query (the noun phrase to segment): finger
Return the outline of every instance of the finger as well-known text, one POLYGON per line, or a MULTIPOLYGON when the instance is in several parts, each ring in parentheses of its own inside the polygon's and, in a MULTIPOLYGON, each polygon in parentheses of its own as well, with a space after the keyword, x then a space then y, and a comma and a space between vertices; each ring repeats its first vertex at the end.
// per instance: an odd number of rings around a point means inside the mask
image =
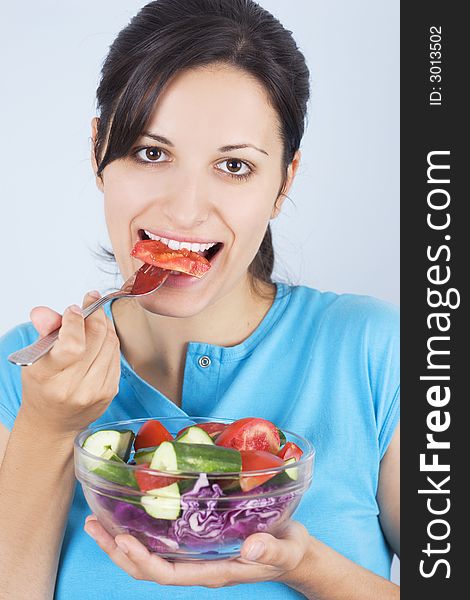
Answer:
POLYGON ((304 556, 308 548, 309 540, 309 534, 305 527, 297 521, 289 521, 283 531, 281 538, 277 538, 267 533, 259 533, 251 535, 244 543, 241 550, 241 557, 246 560, 253 561, 260 564, 269 565, 284 570, 290 570, 296 568, 304 556))
POLYGON ((94 382, 96 388, 96 382, 99 382, 100 395, 104 398, 111 399, 118 393, 118 386, 120 378, 120 349, 119 340, 109 319, 106 319, 107 323, 107 332, 100 349, 84 376, 87 379, 94 382))
POLYGON ((118 394, 121 372, 121 358, 119 340, 117 340, 117 344, 112 352, 108 365, 108 369, 103 381, 101 393, 106 397, 114 398, 118 394))
POLYGON ((100 292, 96 290, 93 290, 86 293, 83 298, 82 304, 82 308, 86 308, 101 297, 101 296, 100 292))
POLYGON ((138 540, 131 535, 123 534, 115 537, 116 543, 134 564, 137 570, 139 579, 157 582, 162 585, 193 586, 202 586, 212 588, 217 588, 229 586, 239 583, 270 580, 273 575, 272 569, 263 565, 251 564, 246 565, 230 559, 217 561, 185 562, 171 562, 151 552, 138 540))
MULTIPOLYGON (((184 577, 175 575, 175 564, 168 561, 149 551, 141 542, 131 535, 126 534, 116 535, 115 542, 120 549, 132 563, 139 579, 153 581, 162 585, 191 585, 184 577)), ((198 568, 191 564, 191 565, 196 572, 198 568)), ((200 581, 198 585, 203 585, 200 581)))
POLYGON ((58 338, 50 352, 38 364, 42 363, 47 367, 57 370, 62 370, 75 363, 81 359, 86 346, 84 322, 80 307, 76 305, 72 305, 65 310, 63 316, 58 338))
MULTIPOLYGON (((88 355, 88 360, 92 360, 100 348, 102 341, 99 334, 104 335, 104 327, 93 323, 92 325, 86 324, 82 314, 82 310, 76 305, 72 305, 65 310, 63 316, 58 338, 49 354, 47 362, 53 361, 54 365, 58 370, 62 370, 74 364, 79 368, 80 362, 88 355), (89 334, 91 328, 93 333, 89 334), (87 342, 87 332, 88 334, 88 345, 87 342)), ((99 297, 99 292, 91 292, 86 295, 84 301, 88 305, 99 297)), ((43 366, 47 366, 45 361, 43 366)))
POLYGON ((84 530, 97 544, 111 559, 116 565, 125 571, 131 576, 137 579, 139 578, 138 568, 117 545, 114 539, 102 526, 97 519, 89 519, 84 526, 84 530))
MULTIPOLYGON (((87 362, 88 360, 87 368, 88 370, 90 364, 93 362, 100 352, 108 330, 107 322, 108 320, 102 308, 95 310, 85 321, 86 352, 87 362)), ((86 294, 83 299, 83 308, 87 308, 98 299, 102 296, 98 291, 91 291, 86 294)))
POLYGON ((43 306, 37 306, 32 309, 30 313, 30 318, 35 328, 38 332, 41 338, 44 337, 61 326, 62 316, 57 312, 50 308, 43 306))
POLYGON ((85 522, 86 523, 90 521, 97 521, 97 518, 95 514, 91 514, 86 517, 85 522))

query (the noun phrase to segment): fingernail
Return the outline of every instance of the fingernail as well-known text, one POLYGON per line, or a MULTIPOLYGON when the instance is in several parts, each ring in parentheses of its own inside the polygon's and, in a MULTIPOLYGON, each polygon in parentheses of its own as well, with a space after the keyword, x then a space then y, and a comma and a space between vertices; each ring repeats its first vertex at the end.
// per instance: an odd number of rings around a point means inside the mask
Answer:
POLYGON ((93 291, 88 292, 88 296, 98 299, 102 297, 101 296, 100 292, 96 290, 91 290, 93 291))
POLYGON ((74 304, 74 305, 69 306, 69 310, 72 312, 81 316, 83 316, 82 310, 78 305, 74 304))
POLYGON ((255 541, 251 546, 248 551, 247 556, 248 560, 252 560, 254 561, 258 559, 263 553, 265 549, 265 545, 260 541, 255 541))
POLYGON ((127 554, 129 553, 129 549, 126 544, 122 541, 120 540, 116 540, 116 544, 118 547, 123 553, 127 554))

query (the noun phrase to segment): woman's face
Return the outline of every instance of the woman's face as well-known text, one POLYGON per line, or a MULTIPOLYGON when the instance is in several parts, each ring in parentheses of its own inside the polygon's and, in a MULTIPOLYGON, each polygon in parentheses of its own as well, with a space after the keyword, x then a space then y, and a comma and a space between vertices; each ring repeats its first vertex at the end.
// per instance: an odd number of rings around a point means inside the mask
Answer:
POLYGON ((186 275, 171 275, 158 293, 139 299, 140 304, 151 312, 175 317, 192 316, 223 300, 224 296, 248 286, 248 268, 257 252, 271 217, 275 216, 275 201, 280 208, 282 198, 278 194, 283 178, 282 158, 283 146, 279 133, 279 121, 263 87, 244 71, 221 65, 213 65, 177 74, 161 95, 144 133, 135 144, 130 156, 112 162, 102 171, 106 221, 113 249, 122 274, 125 279, 141 266, 142 262, 129 256, 135 242, 152 234, 175 248, 179 243, 194 244, 218 244, 218 251, 212 258, 210 254, 211 268, 201 279, 186 275))

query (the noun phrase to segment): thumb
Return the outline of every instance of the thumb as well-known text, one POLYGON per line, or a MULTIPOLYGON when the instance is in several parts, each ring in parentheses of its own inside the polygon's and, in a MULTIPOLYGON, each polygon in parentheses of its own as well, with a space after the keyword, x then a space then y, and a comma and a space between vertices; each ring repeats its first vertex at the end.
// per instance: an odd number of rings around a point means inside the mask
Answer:
POLYGON ((304 556, 307 551, 310 537, 305 527, 297 521, 289 521, 282 531, 282 537, 277 538, 270 534, 266 533, 259 533, 251 535, 244 543, 241 550, 241 557, 244 559, 279 568, 286 571, 296 568, 304 556))
POLYGON ((35 328, 39 332, 40 337, 44 337, 61 326, 62 316, 54 310, 44 306, 33 307, 30 313, 30 318, 35 328))

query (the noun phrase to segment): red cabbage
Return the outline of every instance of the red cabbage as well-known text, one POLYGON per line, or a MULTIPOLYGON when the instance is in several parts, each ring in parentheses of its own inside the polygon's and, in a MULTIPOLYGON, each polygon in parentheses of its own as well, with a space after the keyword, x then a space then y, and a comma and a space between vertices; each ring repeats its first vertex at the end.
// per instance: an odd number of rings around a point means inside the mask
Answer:
POLYGON ((112 521, 125 533, 132 535, 138 539, 152 551, 161 553, 178 550, 179 546, 175 540, 168 537, 168 532, 171 522, 161 519, 155 519, 146 513, 144 509, 135 504, 131 504, 118 498, 97 494, 96 496, 102 506, 112 513, 112 521))
POLYGON ((300 493, 291 492, 279 495, 279 489, 274 486, 263 488, 263 493, 273 495, 255 498, 252 492, 237 492, 238 499, 231 499, 230 495, 226 495, 217 483, 211 483, 205 473, 201 473, 193 488, 181 496, 181 516, 173 521, 153 518, 140 507, 120 499, 99 494, 95 496, 103 507, 112 513, 113 520, 121 529, 137 538, 152 551, 161 553, 177 551, 180 544, 187 548, 210 550, 211 548, 220 550, 220 546, 237 543, 253 533, 266 531, 274 524, 280 523, 291 514, 300 500, 300 493))
POLYGON ((256 498, 250 498, 251 493, 239 494, 248 496, 246 500, 230 500, 230 496, 226 496, 218 484, 209 482, 205 473, 201 473, 195 487, 181 496, 182 515, 173 522, 173 531, 168 533, 177 541, 188 547, 202 547, 207 548, 212 542, 217 546, 246 538, 250 534, 267 530, 273 523, 281 521, 286 508, 293 502, 295 494, 291 493, 275 496, 256 498))

